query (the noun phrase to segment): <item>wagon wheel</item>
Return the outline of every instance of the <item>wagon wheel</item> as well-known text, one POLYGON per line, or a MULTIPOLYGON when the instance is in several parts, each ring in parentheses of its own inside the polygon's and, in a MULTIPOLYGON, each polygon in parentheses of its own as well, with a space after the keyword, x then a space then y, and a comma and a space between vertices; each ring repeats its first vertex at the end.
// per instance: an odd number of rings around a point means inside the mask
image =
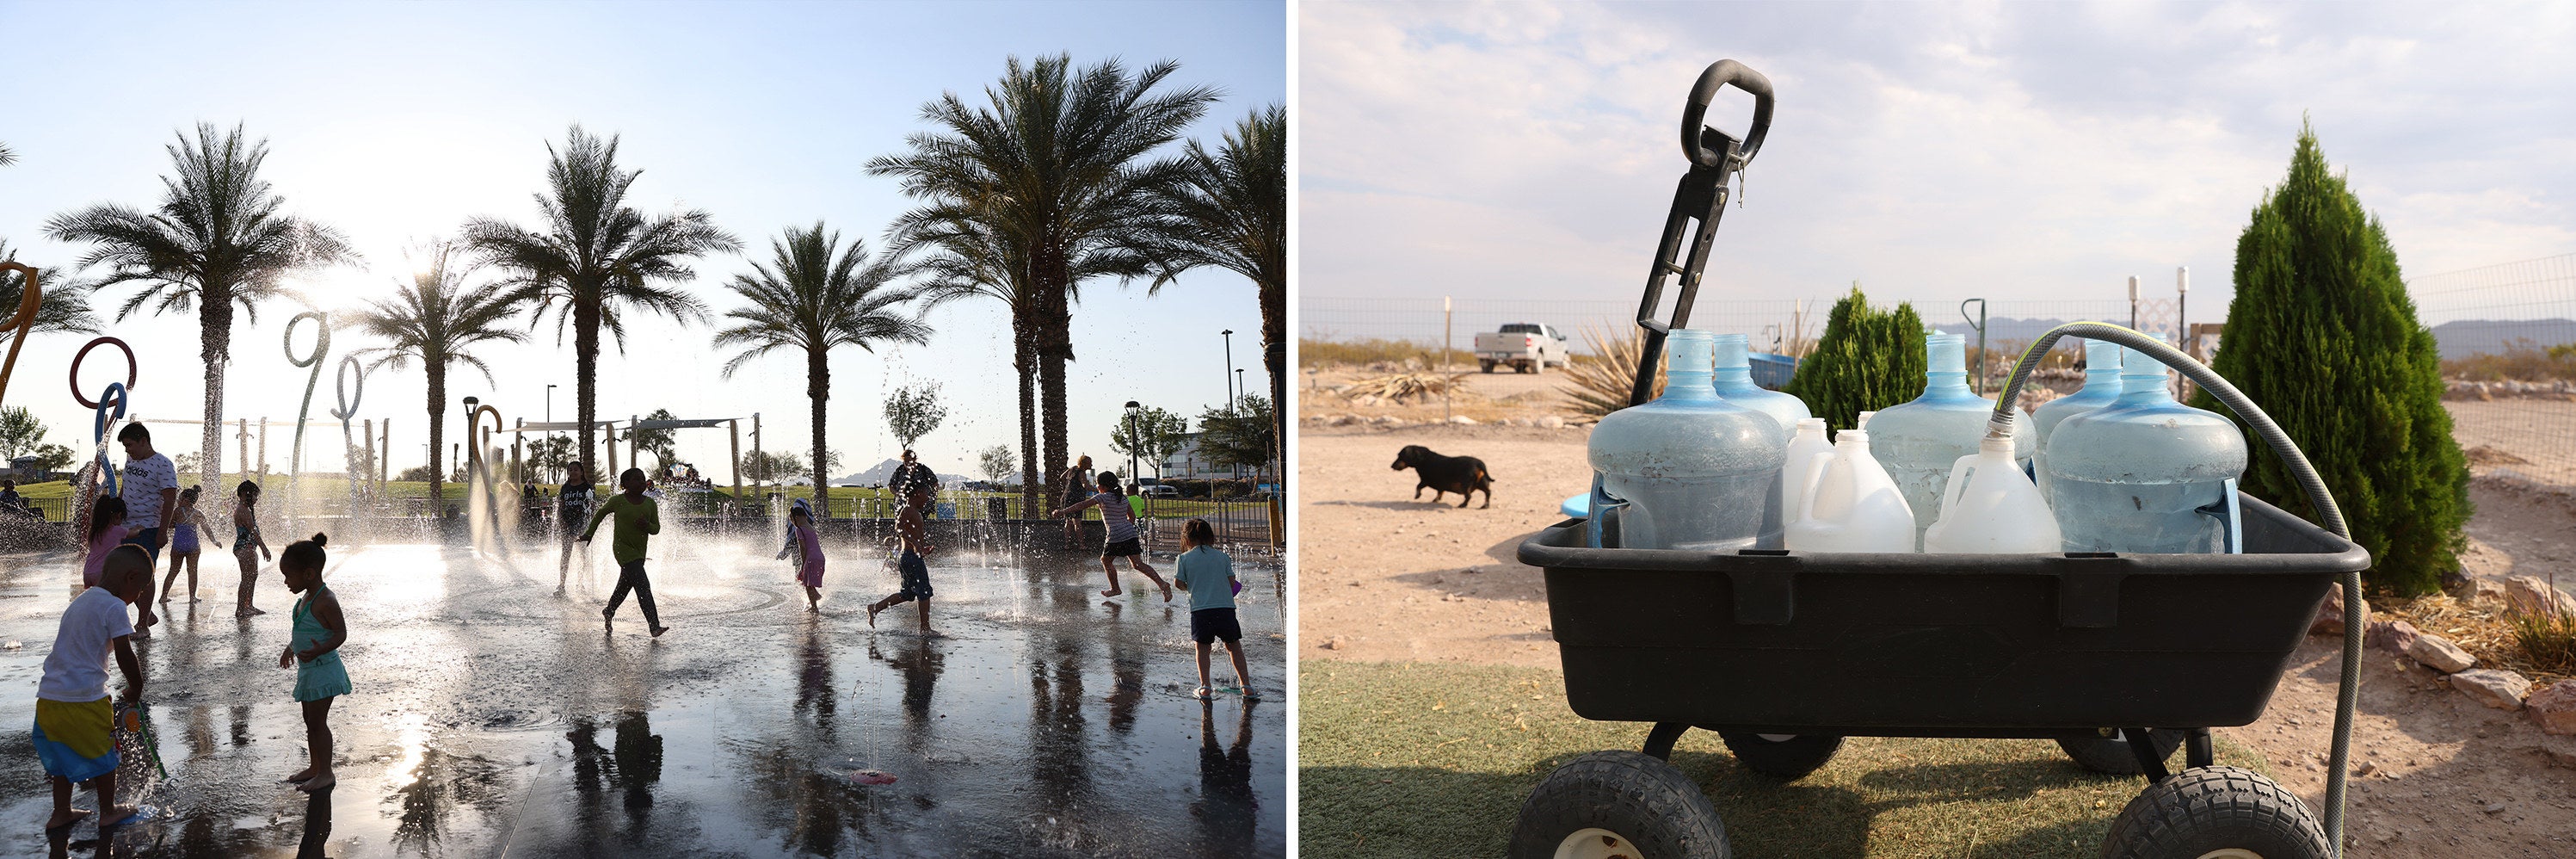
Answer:
MULTIPOLYGON (((2124 775, 2135 775, 2143 772, 2143 768, 2130 743, 2116 730, 2108 735, 2082 739, 2058 739, 2058 744, 2077 765, 2095 772, 2124 775)), ((2168 759, 2185 738, 2185 732, 2178 729, 2149 729, 2153 750, 2159 760, 2168 759)))
POLYGON ((1793 780, 1811 773, 1825 765, 1838 750, 1844 740, 1839 736, 1759 734, 1720 729, 1720 737, 1741 764, 1755 771, 1780 778, 1793 780))
POLYGON ((2329 859, 2335 854, 2316 819, 2299 799, 2264 776, 2239 767, 2212 766, 2187 769, 2151 786, 2129 802, 2112 825, 2099 855, 2105 859, 2329 859))
POLYGON ((1635 751, 1603 751, 1584 755, 1550 773, 1524 803, 1509 842, 1510 859, 1726 859, 1731 855, 1722 823, 1712 804, 1690 779, 1662 761, 1635 751))

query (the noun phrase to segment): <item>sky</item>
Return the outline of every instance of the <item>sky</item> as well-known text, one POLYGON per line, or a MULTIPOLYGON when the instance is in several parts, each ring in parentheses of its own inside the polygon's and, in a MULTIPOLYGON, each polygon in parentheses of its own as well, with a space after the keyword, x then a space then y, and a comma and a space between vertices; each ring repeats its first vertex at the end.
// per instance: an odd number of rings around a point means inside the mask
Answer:
MULTIPOLYGON (((1280 3, 130 4, 0 3, 0 31, 13 33, 0 134, 20 160, 0 170, 0 234, 27 264, 70 266, 84 250, 42 236, 46 218, 95 203, 156 206, 175 135, 201 121, 243 125, 270 146, 264 172, 290 213, 336 227, 365 256, 365 266, 321 271, 295 284, 327 309, 353 309, 408 282, 413 249, 482 214, 533 225, 549 144, 560 146, 570 124, 621 137, 621 165, 642 170, 629 201, 647 214, 702 208, 744 244, 744 255, 701 258, 689 289, 718 314, 741 303, 722 284, 770 255, 782 229, 816 222, 880 248, 886 224, 911 207, 894 180, 864 174, 869 157, 903 151, 922 104, 952 90, 979 106, 1008 59, 1068 52, 1078 67, 1117 58, 1132 69, 1167 59, 1181 64, 1167 86, 1214 85, 1225 95, 1189 133, 1211 147, 1247 113, 1287 98, 1286 12, 1280 3)), ((1108 439, 1128 399, 1193 417, 1225 402, 1226 339, 1249 387, 1264 391, 1254 285, 1232 273, 1201 269, 1147 296, 1143 283, 1088 282, 1074 314, 1076 360, 1068 369, 1072 451, 1109 460, 1108 439)), ((835 350, 827 446, 842 453, 845 475, 898 453, 881 412, 884 395, 903 385, 940 383, 950 416, 917 447, 938 471, 975 476, 975 451, 1019 442, 1007 318, 998 303, 954 303, 929 312, 930 346, 835 350)), ((618 419, 664 407, 682 417, 761 417, 764 450, 808 452, 811 438, 801 355, 763 357, 726 380, 708 328, 634 316, 624 354, 604 348, 599 413, 618 419)), ((479 395, 509 421, 546 419, 574 420, 573 352, 549 319, 525 345, 481 348, 495 380, 468 369, 450 373, 450 398, 479 395)), ((142 365, 133 411, 155 420, 200 418, 203 386, 195 316, 113 316, 128 287, 96 298, 109 332, 134 346, 142 365)), ((280 340, 295 303, 281 299, 235 330, 227 416, 293 421, 311 371, 290 366, 280 340)), ((5 402, 35 408, 54 441, 88 452, 89 413, 73 402, 64 382, 82 335, 48 335, 28 343, 5 402)), ((397 470, 425 462, 426 378, 418 364, 367 377, 358 417, 393 420, 392 464, 397 470)), ((725 481, 728 438, 722 430, 688 430, 677 434, 678 457, 725 481)), ((306 468, 338 472, 337 425, 307 429, 306 468)), ((102 349, 80 370, 87 390, 117 378, 123 362, 102 349)), ((165 453, 196 451, 194 427, 153 426, 165 453)), ((326 422, 336 397, 327 367, 308 414, 326 422)), ((270 465, 284 471, 292 432, 281 426, 268 439, 270 465)), ((343 330, 326 365, 366 342, 343 330)), ((460 434, 462 407, 450 407, 448 439, 460 434)), ((310 323, 297 331, 297 356, 309 351, 310 323)), ((238 468, 228 432, 225 468, 238 468)))
MULTIPOLYGON (((2385 227, 2410 277, 2576 251, 2576 24, 2576 4, 1655 3, 1462 5, 1307 2, 1300 6, 1301 296, 1458 297, 1635 302, 1684 163, 1678 144, 1679 113, 1693 80, 1710 62, 1731 57, 1768 75, 1778 92, 1774 123, 1718 233, 1701 300, 1833 296, 1859 280, 1873 296, 1947 308, 1972 295, 2008 301, 2125 298, 2127 277, 2140 275, 2151 295, 2170 295, 2176 266, 2191 268, 2193 317, 2203 322, 2227 301, 2235 241, 2251 211, 2284 175, 2303 119, 2313 122, 2326 156, 2385 227)), ((1729 89, 1708 114, 1719 127, 1740 132, 1751 114, 1751 97, 1729 89)))

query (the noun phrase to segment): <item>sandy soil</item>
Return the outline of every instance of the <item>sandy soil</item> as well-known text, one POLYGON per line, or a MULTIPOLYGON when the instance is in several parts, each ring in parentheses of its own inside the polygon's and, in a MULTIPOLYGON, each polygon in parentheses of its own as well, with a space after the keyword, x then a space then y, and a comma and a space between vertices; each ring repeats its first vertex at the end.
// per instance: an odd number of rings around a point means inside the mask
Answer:
MULTIPOLYGON (((1300 470, 1303 483, 1300 627, 1305 657, 1354 660, 1459 661, 1554 667, 1556 661, 1540 573, 1513 560, 1518 543, 1558 517, 1558 504, 1589 486, 1581 429, 1443 426, 1319 428, 1310 423, 1301 429, 1300 470), (1400 446, 1419 443, 1445 454, 1482 457, 1497 479, 1493 509, 1464 509, 1407 500, 1416 480, 1387 466, 1400 446)), ((2375 765, 2371 775, 2354 780, 2348 830, 2357 855, 2471 857, 2576 856, 2576 738, 2546 736, 2520 714, 2489 709, 2437 683, 2434 673, 2375 650, 2365 661, 2355 763, 2375 765)), ((2301 649, 2262 721, 2228 732, 2269 756, 2284 785, 2319 804, 2333 713, 2337 641, 2314 637, 2301 649)), ((2561 496, 2517 490, 2481 480, 2474 493, 2480 512, 2468 530, 2476 548, 2467 562, 2473 575, 2493 578, 2555 568, 2576 579, 2576 517, 2561 496)), ((1338 403, 1309 412, 1353 413, 1338 403)))
POLYGON ((2530 398, 2503 398, 2492 401, 2444 401, 2454 420, 2454 437, 2472 453, 2473 471, 2483 475, 2509 469, 2508 478, 2518 475, 2522 480, 2550 485, 2566 491, 2576 491, 2576 402, 2530 398), (2492 452, 2483 454, 2476 449, 2483 446, 2492 452))

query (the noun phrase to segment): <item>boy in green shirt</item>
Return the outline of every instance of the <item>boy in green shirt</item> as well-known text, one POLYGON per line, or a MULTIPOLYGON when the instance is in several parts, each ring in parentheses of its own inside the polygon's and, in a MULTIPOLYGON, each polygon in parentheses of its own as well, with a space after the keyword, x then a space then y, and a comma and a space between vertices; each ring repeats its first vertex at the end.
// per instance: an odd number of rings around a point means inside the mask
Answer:
POLYGON ((660 624, 645 567, 646 553, 650 535, 657 534, 660 528, 657 503, 644 494, 650 485, 641 469, 628 468, 621 475, 622 493, 601 504, 580 539, 585 543, 590 542, 601 523, 613 514, 617 519, 613 532, 612 554, 620 566, 620 577, 611 598, 602 613, 608 625, 613 630, 614 615, 630 590, 634 592, 652 635, 658 637, 669 629, 660 624))

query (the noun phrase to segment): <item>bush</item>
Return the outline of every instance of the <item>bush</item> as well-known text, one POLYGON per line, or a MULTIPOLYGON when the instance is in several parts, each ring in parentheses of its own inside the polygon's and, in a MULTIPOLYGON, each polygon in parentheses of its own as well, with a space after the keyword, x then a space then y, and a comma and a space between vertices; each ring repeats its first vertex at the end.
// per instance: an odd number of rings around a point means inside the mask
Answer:
POLYGON ((1873 309, 1857 286, 1829 312, 1825 330, 1783 391, 1804 400, 1812 414, 1837 429, 1854 427, 1860 411, 1877 411, 1914 399, 1924 391, 1926 366, 1924 325, 1909 303, 1899 303, 1892 312, 1873 309))
POLYGON ((1453 349, 1444 352, 1436 345, 1427 346, 1407 341, 1379 339, 1341 341, 1301 338, 1298 345, 1298 359, 1301 366, 1318 368, 1339 365, 1367 366, 1377 364, 1402 365, 1411 360, 1425 367, 1473 367, 1476 363, 1471 350, 1453 349))
MULTIPOLYGON (((2405 596, 2432 592, 2443 573, 2455 569, 2463 541, 2461 529, 2471 510, 2465 457, 2452 435, 2452 420, 2440 400, 2444 388, 2436 341, 2416 315, 2403 283, 2398 260, 2379 220, 2366 213, 2344 179, 2331 173, 2312 129, 2303 126, 2286 179, 2255 209, 2237 245, 2227 342, 2211 365, 2268 413, 2312 461, 2339 505, 2356 542, 2372 553, 2376 566, 2366 575, 2373 588, 2405 596)), ((2312 520, 2317 518, 2282 460, 2256 452, 2243 482, 2245 491, 2312 520)), ((2194 406, 2217 411, 2223 408, 2204 392, 2194 397, 2194 406)))

